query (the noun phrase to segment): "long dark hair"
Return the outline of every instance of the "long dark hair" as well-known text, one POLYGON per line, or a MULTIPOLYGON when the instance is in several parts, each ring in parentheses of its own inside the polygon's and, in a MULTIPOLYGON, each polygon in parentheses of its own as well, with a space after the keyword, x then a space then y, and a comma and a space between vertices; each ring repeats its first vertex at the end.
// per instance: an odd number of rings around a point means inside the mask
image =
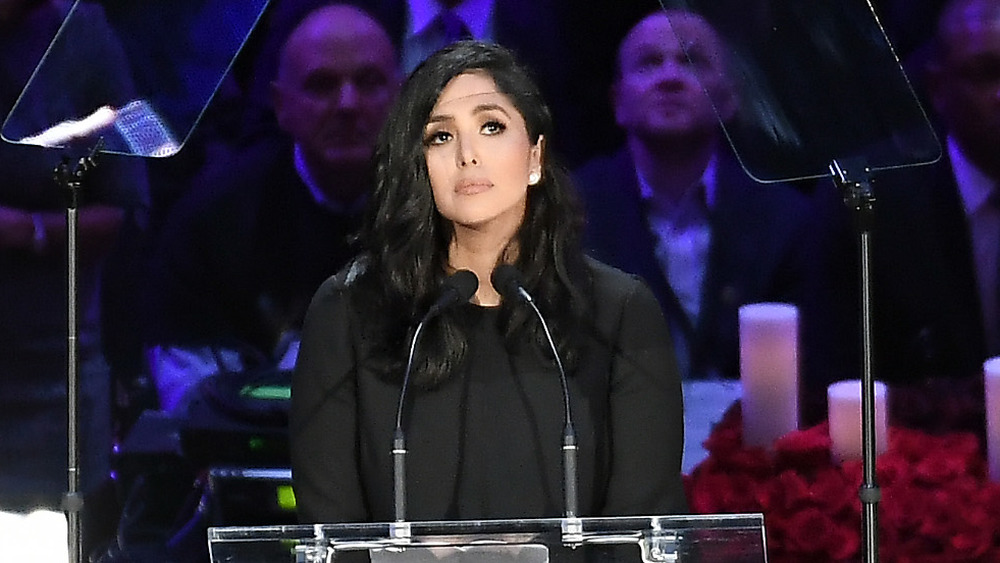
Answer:
MULTIPOLYGON (((578 356, 577 331, 589 305, 588 276, 580 246, 582 211, 568 177, 547 149, 553 131, 551 113, 529 73, 504 46, 464 40, 433 54, 411 74, 381 131, 375 153, 376 185, 358 238, 365 266, 357 280, 359 308, 374 340, 372 354, 366 361, 387 378, 400 378, 408 339, 415 325, 436 297, 445 276, 453 226, 436 211, 426 165, 423 141, 425 124, 442 90, 456 75, 482 71, 491 77, 499 91, 509 97, 524 119, 531 144, 544 136, 541 180, 528 191, 525 217, 511 244, 517 250, 515 264, 546 317, 564 362, 572 368, 578 356)), ((469 344, 459 315, 446 313, 427 324, 412 378, 415 384, 428 388, 445 380, 462 365, 469 344)), ((547 350, 540 325, 529 309, 504 300, 499 319, 509 350, 534 343, 547 350)))

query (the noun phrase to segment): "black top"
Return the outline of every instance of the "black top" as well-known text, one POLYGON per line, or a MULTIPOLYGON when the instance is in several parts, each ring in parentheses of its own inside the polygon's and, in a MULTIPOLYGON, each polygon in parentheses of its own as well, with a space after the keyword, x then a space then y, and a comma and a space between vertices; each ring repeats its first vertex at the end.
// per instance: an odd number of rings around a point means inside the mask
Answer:
MULTIPOLYGON (((470 355, 461 371, 432 391, 409 390, 407 396, 407 520, 559 517, 563 515, 561 440, 564 416, 559 374, 548 352, 535 349, 507 350, 496 323, 498 311, 467 304, 444 314, 459 315, 470 336, 470 355)), ((683 446, 683 413, 680 381, 667 330, 654 296, 639 278, 593 263, 595 306, 592 330, 578 368, 569 377, 573 415, 579 442, 579 515, 584 516, 675 513, 687 510, 679 471, 683 446)), ((293 387, 291 419, 292 468, 300 519, 306 522, 390 521, 394 518, 391 451, 399 386, 357 364, 371 348, 353 300, 357 293, 339 277, 327 281, 318 291, 307 316, 293 387)))

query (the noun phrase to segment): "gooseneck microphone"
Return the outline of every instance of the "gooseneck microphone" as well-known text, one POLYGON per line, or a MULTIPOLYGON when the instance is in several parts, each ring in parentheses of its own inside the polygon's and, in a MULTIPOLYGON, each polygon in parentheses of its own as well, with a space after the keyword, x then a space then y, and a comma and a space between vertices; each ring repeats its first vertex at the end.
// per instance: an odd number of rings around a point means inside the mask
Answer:
POLYGON ((539 320, 550 347, 559 372, 564 404, 564 425, 562 449, 563 453, 563 474, 565 513, 565 519, 577 519, 578 505, 577 478, 577 438, 572 419, 569 389, 564 367, 548 326, 532 297, 523 286, 520 273, 513 265, 503 264, 495 268, 491 276, 492 285, 506 298, 515 300, 520 299, 529 305, 539 320))
POLYGON ((405 487, 406 483, 405 458, 407 452, 403 427, 403 414, 406 394, 415 354, 416 345, 426 323, 431 319, 450 307, 466 302, 475 294, 479 284, 477 276, 469 270, 459 270, 444 280, 439 296, 417 325, 411 338, 408 356, 398 402, 392 450, 393 462, 394 500, 394 512, 396 522, 405 522, 406 498, 405 487))

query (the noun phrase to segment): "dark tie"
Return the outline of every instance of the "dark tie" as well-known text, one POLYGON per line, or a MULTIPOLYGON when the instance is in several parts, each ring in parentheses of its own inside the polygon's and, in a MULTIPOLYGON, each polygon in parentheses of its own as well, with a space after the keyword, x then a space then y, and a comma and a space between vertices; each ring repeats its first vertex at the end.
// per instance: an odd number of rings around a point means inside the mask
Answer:
POLYGON ((472 35, 462 19, 450 10, 442 10, 435 19, 433 25, 442 41, 440 46, 444 46, 463 39, 471 39, 472 35))

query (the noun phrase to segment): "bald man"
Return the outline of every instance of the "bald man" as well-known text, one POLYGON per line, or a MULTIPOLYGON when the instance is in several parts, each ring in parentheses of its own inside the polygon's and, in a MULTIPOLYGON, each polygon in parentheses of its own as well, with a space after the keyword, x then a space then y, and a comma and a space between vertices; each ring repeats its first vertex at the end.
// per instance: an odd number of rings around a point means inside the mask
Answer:
POLYGON ((402 80, 395 49, 385 31, 366 12, 352 6, 334 4, 321 7, 307 14, 286 40, 279 58, 279 69, 272 86, 273 106, 283 137, 267 139, 238 149, 207 167, 190 192, 170 213, 152 261, 147 285, 149 306, 147 342, 162 407, 170 409, 185 405, 185 396, 199 378, 223 368, 240 370, 259 365, 285 368, 294 361, 295 337, 308 301, 321 282, 340 268, 354 253, 349 241, 372 183, 369 165, 377 134, 402 80))
POLYGON ((944 157, 934 165, 881 173, 875 177, 874 191, 877 198, 874 269, 876 320, 875 358, 879 376, 890 381, 915 382, 941 377, 979 377, 983 360, 1000 352, 1000 191, 1000 0, 952 0, 943 7, 924 74, 928 99, 943 132, 944 157))
MULTIPOLYGON (((620 43, 611 100, 617 123, 626 135, 626 145, 612 156, 593 160, 575 175, 586 205, 587 219, 585 238, 587 248, 596 258, 645 278, 657 295, 669 322, 686 377, 739 377, 737 307, 751 302, 778 301, 801 304, 806 293, 807 268, 800 248, 812 210, 808 197, 786 184, 758 185, 741 169, 724 138, 718 121, 733 118, 739 101, 727 73, 724 45, 712 27, 699 14, 657 10, 635 24, 620 43)), ((812 362, 807 342, 805 362, 812 362)))
POLYGON ((294 139, 311 176, 332 199, 348 204, 367 191, 367 169, 376 138, 400 80, 395 51, 388 35, 377 23, 358 8, 341 5, 334 5, 314 10, 290 35, 281 52, 277 77, 272 84, 273 107, 280 128, 294 139))

